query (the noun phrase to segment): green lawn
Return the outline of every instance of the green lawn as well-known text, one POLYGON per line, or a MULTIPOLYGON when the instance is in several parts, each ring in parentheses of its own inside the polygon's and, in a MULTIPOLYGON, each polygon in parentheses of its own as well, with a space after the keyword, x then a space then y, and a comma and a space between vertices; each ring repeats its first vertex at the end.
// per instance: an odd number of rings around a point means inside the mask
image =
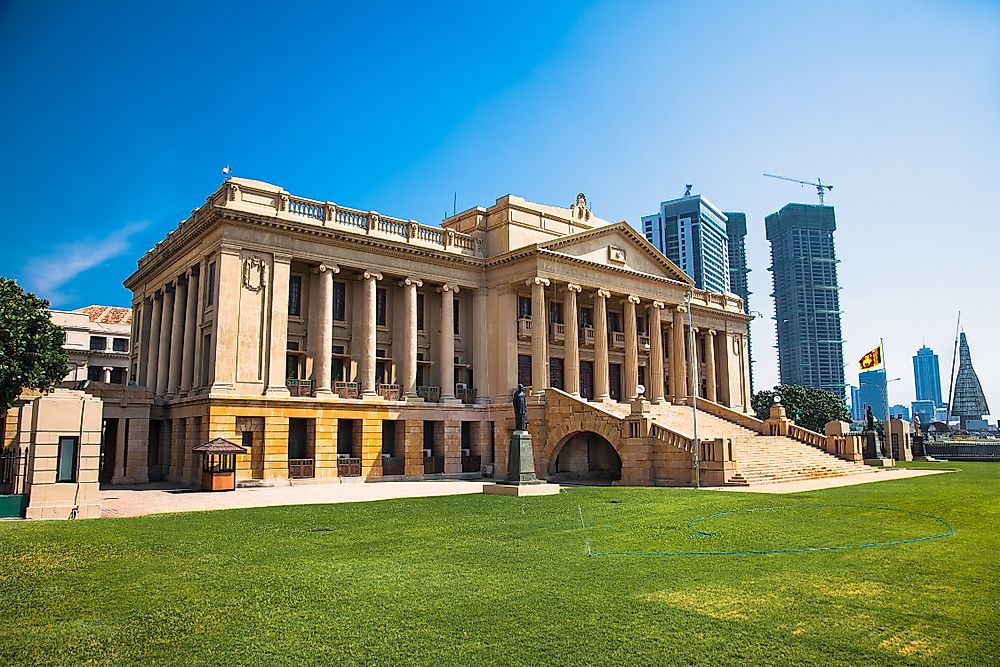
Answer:
POLYGON ((572 488, 554 497, 529 499, 477 496, 180 514, 116 520, 0 523, 0 664, 386 664, 468 665, 861 664, 999 665, 1000 464, 965 463, 957 473, 783 496, 670 489, 572 488), (948 531, 940 522, 921 514, 939 517, 956 530, 951 537, 889 546, 760 555, 651 555, 684 551, 746 551, 858 545, 926 537, 948 531), (731 510, 735 513, 694 523, 694 530, 716 535, 692 535, 689 520, 731 510), (740 509, 784 507, 747 513, 740 509))

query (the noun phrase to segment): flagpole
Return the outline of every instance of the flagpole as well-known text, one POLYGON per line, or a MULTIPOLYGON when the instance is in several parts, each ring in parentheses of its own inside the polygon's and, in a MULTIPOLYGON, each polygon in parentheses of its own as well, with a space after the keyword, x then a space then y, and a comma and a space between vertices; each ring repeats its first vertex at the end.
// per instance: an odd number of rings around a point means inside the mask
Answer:
POLYGON ((883 442, 888 443, 888 458, 892 458, 891 453, 892 453, 891 440, 889 434, 889 421, 891 417, 889 410, 889 382, 886 358, 883 339, 880 336, 880 352, 882 359, 883 370, 885 374, 884 397, 885 405, 884 404, 885 416, 883 423, 883 442))

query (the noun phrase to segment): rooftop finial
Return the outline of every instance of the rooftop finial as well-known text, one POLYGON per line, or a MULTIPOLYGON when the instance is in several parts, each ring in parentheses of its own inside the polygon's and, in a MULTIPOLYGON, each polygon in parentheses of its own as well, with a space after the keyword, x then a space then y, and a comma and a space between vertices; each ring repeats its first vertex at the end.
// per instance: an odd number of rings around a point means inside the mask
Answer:
POLYGON ((684 197, 691 197, 692 195, 691 191, 694 185, 690 184, 686 184, 685 186, 685 190, 684 197))

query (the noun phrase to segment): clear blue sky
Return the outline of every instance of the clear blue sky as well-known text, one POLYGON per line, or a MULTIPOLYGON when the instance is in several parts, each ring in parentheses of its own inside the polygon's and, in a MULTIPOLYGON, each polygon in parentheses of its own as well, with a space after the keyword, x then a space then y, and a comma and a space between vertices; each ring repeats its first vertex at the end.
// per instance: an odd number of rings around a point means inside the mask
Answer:
POLYGON ((231 162, 237 175, 274 182, 295 193, 436 224, 458 194, 459 210, 512 192, 540 202, 568 204, 583 190, 599 216, 633 222, 690 183, 724 209, 748 212, 752 307, 766 316, 753 324, 758 387, 777 382, 764 216, 791 201, 815 201, 814 191, 760 176, 765 171, 833 183, 837 216, 847 379, 856 383, 856 360, 884 336, 894 403, 913 399, 911 356, 924 341, 942 356, 942 375, 948 374, 956 311, 961 308, 976 366, 995 414, 1000 412, 1000 348, 997 344, 1000 228, 996 195, 1000 178, 1000 4, 994 2, 678 3, 500 3, 439 7, 432 3, 283 3, 275 7, 248 3, 48 3, 0 2, 0 123, 4 130, 0 175, 4 243, 0 249, 0 270, 63 308, 131 302, 121 284, 140 256, 220 184, 220 167, 231 162))

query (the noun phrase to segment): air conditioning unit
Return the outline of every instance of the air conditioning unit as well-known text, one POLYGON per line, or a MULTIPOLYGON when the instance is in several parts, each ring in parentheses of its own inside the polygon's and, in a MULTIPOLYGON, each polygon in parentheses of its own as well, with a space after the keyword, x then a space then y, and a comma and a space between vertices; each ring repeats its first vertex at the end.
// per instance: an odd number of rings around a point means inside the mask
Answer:
POLYGON ((467 448, 462 448, 461 451, 462 456, 467 456, 465 457, 471 456, 471 450, 467 448))
POLYGON ((385 459, 383 460, 392 458, 390 454, 386 453, 382 453, 382 458, 385 459))
POLYGON ((467 384, 465 383, 456 383, 455 388, 458 391, 465 391, 467 388, 467 384))
POLYGON ((350 454, 342 453, 338 453, 337 456, 338 459, 350 459, 351 455, 350 454))
POLYGON ((430 449, 425 449, 423 450, 424 456, 424 458, 431 458, 432 456, 432 450, 430 449))

